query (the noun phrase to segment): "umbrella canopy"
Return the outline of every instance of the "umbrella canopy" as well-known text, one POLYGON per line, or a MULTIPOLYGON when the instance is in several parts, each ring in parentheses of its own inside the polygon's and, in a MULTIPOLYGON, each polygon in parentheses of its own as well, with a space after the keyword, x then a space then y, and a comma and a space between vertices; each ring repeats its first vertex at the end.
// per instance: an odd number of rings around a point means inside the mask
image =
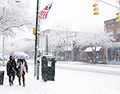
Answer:
POLYGON ((28 54, 27 54, 23 52, 13 52, 15 53, 11 53, 11 55, 9 55, 16 59, 24 59, 29 58, 28 54))

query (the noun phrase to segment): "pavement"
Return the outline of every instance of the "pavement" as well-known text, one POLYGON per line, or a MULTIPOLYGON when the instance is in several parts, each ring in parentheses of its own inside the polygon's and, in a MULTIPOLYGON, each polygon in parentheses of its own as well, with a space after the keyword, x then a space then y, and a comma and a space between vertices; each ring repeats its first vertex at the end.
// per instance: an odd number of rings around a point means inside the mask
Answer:
POLYGON ((56 70, 55 81, 50 81, 44 82, 41 78, 41 73, 38 81, 36 78, 35 76, 34 78, 34 60, 27 60, 29 68, 29 70, 27 74, 25 75, 26 79, 26 85, 25 87, 21 86, 23 85, 19 86, 17 75, 16 77, 13 86, 9 86, 8 77, 6 73, 6 66, 1 66, 0 69, 5 71, 4 78, 4 84, 2 85, 0 85, 0 94, 27 94, 25 93, 30 94, 73 94, 74 91, 74 94, 114 94, 120 94, 120 88, 119 90, 120 84, 119 86, 120 80, 119 82, 120 70, 120 65, 101 64, 93 64, 82 62, 65 62, 57 61, 56 64, 56 70), (99 85, 99 88, 96 88, 96 83, 98 87, 99 85), (88 85, 89 84, 91 85, 88 85))

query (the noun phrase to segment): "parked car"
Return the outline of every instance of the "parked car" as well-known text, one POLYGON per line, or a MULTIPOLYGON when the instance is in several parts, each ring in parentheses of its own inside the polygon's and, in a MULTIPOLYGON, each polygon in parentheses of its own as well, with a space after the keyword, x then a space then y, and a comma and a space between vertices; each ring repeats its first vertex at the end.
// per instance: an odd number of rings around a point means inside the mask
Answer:
MULTIPOLYGON (((0 54, 0 61, 3 61, 3 54, 0 54)), ((7 55, 4 55, 4 60, 7 61, 7 55)))

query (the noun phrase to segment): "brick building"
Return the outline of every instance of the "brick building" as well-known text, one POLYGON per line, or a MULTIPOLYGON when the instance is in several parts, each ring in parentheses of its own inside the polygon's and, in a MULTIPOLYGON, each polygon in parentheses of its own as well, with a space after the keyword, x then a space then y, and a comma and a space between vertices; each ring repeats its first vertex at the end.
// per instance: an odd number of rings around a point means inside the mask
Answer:
POLYGON ((120 63, 120 23, 118 23, 117 24, 116 19, 112 19, 110 20, 104 21, 104 24, 106 31, 107 29, 107 33, 112 33, 112 35, 115 39, 115 42, 111 45, 113 46, 108 47, 107 50, 107 63, 120 63))
POLYGON ((113 34, 113 36, 116 40, 116 42, 120 42, 120 23, 118 23, 117 24, 116 19, 112 19, 110 20, 104 21, 105 28, 109 34, 109 32, 112 32, 113 34))
MULTIPOLYGON (((104 49, 100 47, 96 47, 100 49, 96 52, 96 62, 101 63, 115 63, 113 64, 119 63, 120 65, 120 23, 118 23, 117 24, 116 19, 112 19, 110 20, 104 21, 104 23, 105 33, 107 30, 107 33, 111 33, 111 37, 112 35, 115 39, 115 43, 114 41, 111 46, 105 47, 104 48, 104 49)), ((81 47, 81 45, 74 45, 73 48, 73 60, 76 61, 88 62, 92 62, 93 57, 92 50, 88 49, 90 50, 86 50, 89 48, 87 47, 81 47)))
MULTIPOLYGON (((89 62, 93 63, 93 57, 92 48, 84 45, 81 45, 73 44, 73 61, 87 62, 89 62)), ((103 61, 103 57, 104 55, 103 56, 104 52, 102 47, 101 47, 97 47, 96 50, 96 63, 106 63, 103 61)))

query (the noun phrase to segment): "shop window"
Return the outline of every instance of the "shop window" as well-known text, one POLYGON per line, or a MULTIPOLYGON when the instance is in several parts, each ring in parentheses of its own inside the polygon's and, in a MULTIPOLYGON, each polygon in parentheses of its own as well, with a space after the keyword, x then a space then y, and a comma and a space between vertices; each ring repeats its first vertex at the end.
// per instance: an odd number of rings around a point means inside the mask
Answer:
POLYGON ((119 61, 119 48, 116 48, 115 50, 116 52, 115 56, 116 58, 115 57, 116 61, 119 61))
POLYGON ((110 48, 108 50, 108 61, 111 61, 112 59, 112 52, 110 48))
POLYGON ((100 62, 103 61, 103 52, 97 52, 96 55, 96 61, 100 62))
POLYGON ((109 30, 110 35, 112 38, 113 34, 113 30, 109 30))
POLYGON ((116 51, 115 50, 117 49, 114 49, 113 52, 113 56, 112 60, 115 61, 116 61, 116 51))
POLYGON ((80 56, 81 61, 82 60, 86 60, 86 57, 83 51, 82 53, 81 51, 80 56))
POLYGON ((116 40, 119 40, 120 38, 120 29, 116 29, 116 40))
POLYGON ((119 58, 119 62, 120 60, 120 47, 118 51, 119 52, 118 56, 119 58))
POLYGON ((91 62, 93 61, 93 53, 92 52, 88 52, 88 61, 91 62))
POLYGON ((112 47, 108 49, 108 61, 120 61, 120 48, 118 47, 112 47))
POLYGON ((86 53, 84 53, 84 60, 86 60, 86 53))

